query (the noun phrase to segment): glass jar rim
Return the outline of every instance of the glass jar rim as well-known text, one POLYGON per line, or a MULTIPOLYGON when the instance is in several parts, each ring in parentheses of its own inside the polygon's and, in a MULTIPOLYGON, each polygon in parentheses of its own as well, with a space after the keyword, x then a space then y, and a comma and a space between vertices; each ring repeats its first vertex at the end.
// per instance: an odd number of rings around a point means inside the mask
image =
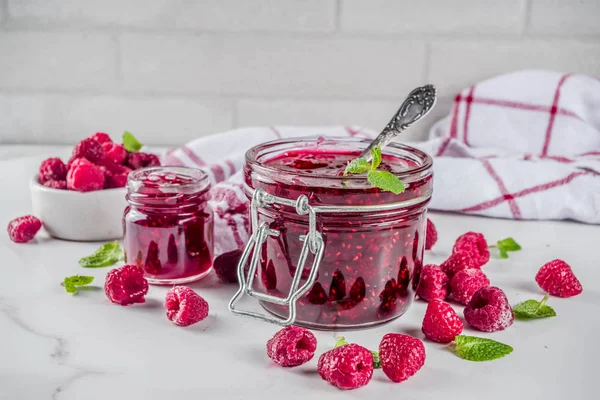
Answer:
POLYGON ((135 170, 128 175, 127 185, 129 192, 136 192, 145 185, 143 178, 149 177, 154 173, 160 172, 162 174, 172 174, 192 178, 187 182, 162 182, 157 185, 163 193, 198 193, 206 191, 210 188, 210 180, 207 174, 203 171, 197 168, 174 166, 155 166, 153 167, 148 167, 135 170))
MULTIPOLYGON (((251 148, 246 152, 245 157, 246 164, 258 173, 267 175, 281 173, 282 169, 277 166, 266 164, 259 159, 264 152, 277 146, 282 146, 296 144, 312 144, 316 145, 336 143, 349 144, 364 144, 364 149, 371 143, 371 139, 347 137, 305 136, 283 139, 278 139, 262 143, 251 148)), ((383 154, 402 159, 408 159, 417 163, 417 166, 405 170, 405 171, 394 173, 399 179, 407 178, 413 176, 419 176, 431 169, 433 162, 432 158, 426 153, 413 147, 400 143, 389 143, 383 150, 383 154)), ((329 174, 309 172, 300 169, 294 171, 294 175, 299 177, 311 179, 318 179, 338 181, 367 181, 366 175, 356 175, 338 176, 329 174)), ((287 150, 297 149, 301 147, 292 147, 284 149, 287 150)))

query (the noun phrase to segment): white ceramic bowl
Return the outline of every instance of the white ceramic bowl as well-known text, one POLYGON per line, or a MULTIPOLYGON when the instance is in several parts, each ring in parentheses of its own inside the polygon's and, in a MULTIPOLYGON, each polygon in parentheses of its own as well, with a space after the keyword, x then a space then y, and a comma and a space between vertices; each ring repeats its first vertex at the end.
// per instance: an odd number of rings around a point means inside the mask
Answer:
POLYGON ((30 185, 34 215, 41 219, 45 228, 51 236, 56 238, 77 241, 107 241, 122 238, 123 234, 122 217, 127 204, 125 197, 128 189, 124 188, 109 189, 82 193, 82 192, 55 189, 46 187, 40 184, 37 175, 32 178, 30 185))

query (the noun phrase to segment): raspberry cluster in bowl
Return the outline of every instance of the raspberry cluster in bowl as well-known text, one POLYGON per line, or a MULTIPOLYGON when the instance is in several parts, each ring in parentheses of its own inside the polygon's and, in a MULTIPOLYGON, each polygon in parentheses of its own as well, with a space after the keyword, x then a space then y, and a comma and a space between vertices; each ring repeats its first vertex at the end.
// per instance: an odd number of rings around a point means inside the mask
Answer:
POLYGON ((126 187, 127 177, 132 170, 140 168, 160 165, 160 161, 156 155, 135 151, 128 151, 123 144, 115 143, 107 133, 98 132, 76 144, 66 165, 59 157, 48 158, 42 162, 39 169, 38 182, 47 187, 57 189, 84 192, 106 189, 126 187))

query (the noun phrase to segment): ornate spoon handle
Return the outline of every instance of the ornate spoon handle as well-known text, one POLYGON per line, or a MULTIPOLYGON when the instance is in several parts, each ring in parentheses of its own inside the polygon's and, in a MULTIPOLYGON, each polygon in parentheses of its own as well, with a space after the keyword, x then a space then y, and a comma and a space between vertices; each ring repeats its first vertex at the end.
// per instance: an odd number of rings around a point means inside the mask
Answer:
POLYGON ((424 85, 426 86, 416 88, 411 92, 388 124, 360 156, 370 161, 371 155, 370 156, 371 149, 377 146, 384 147, 397 137, 401 133, 423 117, 432 109, 436 102, 436 88, 432 85, 424 85))

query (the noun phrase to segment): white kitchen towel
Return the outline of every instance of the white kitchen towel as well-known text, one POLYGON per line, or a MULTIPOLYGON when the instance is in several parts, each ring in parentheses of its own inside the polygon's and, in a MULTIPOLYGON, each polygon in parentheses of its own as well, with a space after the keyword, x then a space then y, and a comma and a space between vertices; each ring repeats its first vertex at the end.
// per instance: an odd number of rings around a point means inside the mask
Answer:
MULTIPOLYGON (((424 151, 434 157, 434 193, 430 205, 431 209, 502 218, 549 220, 569 219, 592 224, 600 224, 600 81, 588 76, 541 71, 521 71, 487 80, 465 89, 456 96, 450 114, 432 127, 428 142, 407 143, 424 151)), ((248 202, 241 188, 241 169, 247 149, 259 143, 276 139, 311 135, 375 137, 376 131, 354 127, 257 127, 232 130, 200 138, 163 155, 164 164, 192 166, 206 170, 214 183, 212 204, 215 209, 216 233, 216 255, 241 248, 249 237, 248 202)))

